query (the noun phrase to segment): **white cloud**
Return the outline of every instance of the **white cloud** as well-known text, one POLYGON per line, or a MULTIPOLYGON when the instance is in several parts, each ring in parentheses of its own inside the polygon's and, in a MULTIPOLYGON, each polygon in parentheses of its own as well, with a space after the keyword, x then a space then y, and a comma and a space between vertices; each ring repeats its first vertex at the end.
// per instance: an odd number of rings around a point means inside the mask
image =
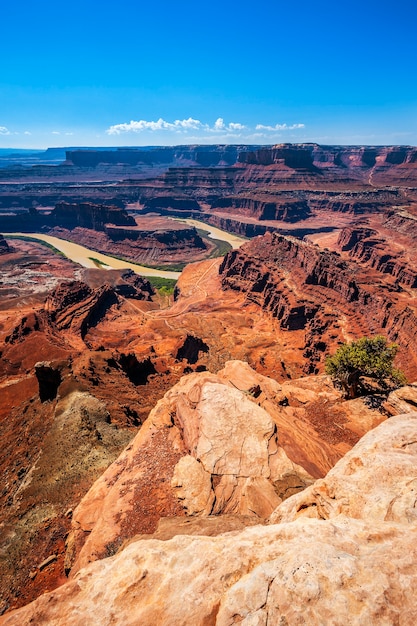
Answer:
POLYGON ((219 117, 216 121, 214 125, 213 129, 217 131, 218 130, 225 130, 226 127, 224 123, 224 119, 219 117))
POLYGON ((227 132, 232 133, 242 131, 247 127, 242 124, 234 122, 225 125, 224 119, 219 117, 212 126, 197 119, 190 117, 186 119, 169 122, 161 118, 156 121, 150 121, 142 120, 136 121, 132 120, 128 123, 123 123, 110 126, 105 132, 109 135, 118 135, 131 132, 136 133, 140 133, 144 131, 174 131, 178 133, 186 133, 191 130, 193 131, 214 132, 227 132))
POLYGON ((107 134, 112 135, 117 135, 128 132, 133 132, 138 133, 143 131, 180 130, 178 131, 197 130, 201 129, 205 126, 200 121, 189 117, 188 119, 180 120, 176 120, 173 122, 168 122, 160 118, 156 121, 149 121, 143 120, 135 121, 133 120, 128 123, 117 124, 109 127, 106 131, 107 134))
POLYGON ((292 130, 305 128, 305 124, 301 123, 291 124, 293 125, 288 125, 285 123, 283 124, 277 124, 274 126, 258 124, 255 126, 256 130, 260 130, 269 131, 273 132, 278 131, 292 130))
POLYGON ((233 122, 228 125, 228 129, 232 131, 236 130, 238 131, 246 129, 246 126, 239 123, 233 123, 233 122))
POLYGON ((157 132, 169 132, 186 136, 188 140, 205 141, 203 140, 213 138, 214 134, 218 142, 221 139, 226 139, 241 138, 246 139, 250 138, 263 137, 270 140, 270 133, 276 133, 279 131, 290 131, 305 128, 305 125, 300 123, 289 125, 285 124, 276 124, 275 126, 258 124, 253 128, 238 122, 232 122, 226 123, 223 117, 218 117, 212 125, 190 117, 181 120, 169 121, 160 118, 156 121, 152 120, 131 120, 130 122, 117 124, 111 126, 105 130, 107 135, 119 135, 128 133, 157 132), (255 130, 263 132, 254 133, 255 130))
POLYGON ((232 133, 246 129, 246 127, 242 124, 234 122, 228 123, 230 124, 225 124, 223 118, 219 117, 215 122, 212 128, 208 127, 207 129, 211 132, 219 132, 217 131, 232 133))
POLYGON ((51 134, 55 135, 59 135, 62 134, 58 131, 52 131, 52 133, 51 134))
POLYGON ((27 135, 32 135, 32 133, 28 131, 24 131, 24 133, 22 134, 27 135))
POLYGON ((0 135, 9 135, 11 134, 7 127, 1 126, 0 127, 0 135))

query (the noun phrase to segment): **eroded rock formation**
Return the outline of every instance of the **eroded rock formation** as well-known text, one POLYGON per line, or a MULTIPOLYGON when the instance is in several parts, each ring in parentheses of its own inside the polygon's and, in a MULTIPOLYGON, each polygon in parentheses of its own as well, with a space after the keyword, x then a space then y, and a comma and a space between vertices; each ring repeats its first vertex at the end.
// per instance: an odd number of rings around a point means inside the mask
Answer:
POLYGON ((112 224, 120 226, 134 226, 136 221, 123 209, 113 206, 98 205, 90 203, 71 204, 66 202, 62 202, 57 204, 51 213, 48 220, 51 226, 60 226, 71 230, 76 227, 86 228, 99 231, 103 231, 106 224, 112 224))
MULTIPOLYGON (((411 297, 393 282, 383 282, 376 272, 373 278, 358 265, 344 260, 336 253, 321 250, 316 246, 274 233, 267 233, 264 237, 258 238, 227 255, 219 269, 224 287, 244 292, 248 300, 256 302, 278 319, 281 326, 289 330, 306 329, 306 349, 315 354, 318 361, 322 358, 330 339, 343 315, 347 315, 351 326, 350 333, 357 335, 366 335, 381 332, 407 348, 414 343, 417 329, 416 311, 411 297)), ((407 373, 412 377, 417 374, 417 364, 413 358, 413 354, 407 351, 407 373)))
POLYGON ((7 254, 11 252, 10 246, 8 244, 3 235, 0 234, 0 255, 7 254))
POLYGON ((174 386, 155 407, 132 443, 94 485, 73 514, 72 530, 67 543, 66 567, 72 576, 87 563, 109 554, 135 535, 154 532, 160 520, 170 516, 203 516, 231 514, 262 520, 268 517, 280 502, 303 489, 335 463, 337 459, 357 441, 359 436, 384 419, 382 415, 368 409, 363 403, 347 402, 340 408, 340 395, 323 379, 313 382, 306 379, 280 384, 255 372, 244 362, 232 361, 216 375, 208 373, 190 374, 174 386), (328 404, 331 422, 317 412, 319 403, 328 404))
POLYGON ((231 213, 245 215, 253 217, 261 221, 270 220, 277 220, 285 222, 296 222, 308 218, 311 214, 310 209, 305 199, 293 199, 282 197, 275 198, 271 195, 265 194, 264 199, 261 195, 257 197, 231 196, 222 197, 212 203, 212 210, 220 209, 224 212, 225 209, 229 209, 231 213))
POLYGON ((176 622, 185 624, 284 623, 340 623, 348 614, 350 623, 359 626, 378 622, 413 624, 417 617, 417 610, 413 590, 417 580, 414 564, 417 557, 414 535, 417 528, 413 492, 417 429, 417 413, 392 418, 367 435, 349 455, 335 466, 328 478, 279 505, 271 520, 283 520, 268 526, 260 525, 216 536, 177 536, 167 541, 137 539, 113 556, 91 564, 80 570, 72 580, 52 593, 43 595, 33 603, 0 619, 0 625, 9 626, 32 622, 51 624, 59 620, 74 626, 94 614, 94 619, 106 624, 111 618, 113 623, 170 624, 176 622), (311 511, 326 511, 325 506, 314 506, 314 492, 332 484, 328 512, 318 519, 304 517, 311 511), (304 515, 295 521, 283 521, 288 512, 297 508, 304 515), (381 486, 389 474, 389 484, 384 501, 380 503, 381 486), (344 486, 350 486, 347 502, 344 486), (178 597, 187 598, 187 602, 178 602, 178 597))

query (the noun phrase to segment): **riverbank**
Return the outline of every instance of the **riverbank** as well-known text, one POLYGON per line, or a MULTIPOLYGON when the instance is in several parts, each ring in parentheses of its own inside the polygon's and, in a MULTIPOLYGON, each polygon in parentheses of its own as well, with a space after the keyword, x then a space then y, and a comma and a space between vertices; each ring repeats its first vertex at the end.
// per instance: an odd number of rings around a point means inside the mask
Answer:
POLYGON ((221 241, 227 242, 233 249, 237 249, 248 240, 236 235, 212 226, 204 222, 195 219, 187 218, 170 218, 172 219, 186 223, 196 228, 205 232, 209 238, 215 239, 221 241))
POLYGON ((46 243, 54 248, 76 263, 87 268, 97 268, 99 264, 101 269, 109 270, 112 269, 130 269, 140 275, 147 277, 157 277, 177 280, 181 272, 156 269, 144 266, 128 261, 115 258, 87 248, 81 245, 46 234, 13 232, 5 234, 5 239, 20 238, 25 239, 29 239, 46 243))

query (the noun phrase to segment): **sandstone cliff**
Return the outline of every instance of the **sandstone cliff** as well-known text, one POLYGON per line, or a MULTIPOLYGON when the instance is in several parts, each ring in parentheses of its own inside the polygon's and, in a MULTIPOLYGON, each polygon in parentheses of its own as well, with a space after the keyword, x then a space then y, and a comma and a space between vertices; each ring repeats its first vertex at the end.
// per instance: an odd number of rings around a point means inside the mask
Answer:
MULTIPOLYGON (((346 227, 341 232, 337 244, 343 251, 348 251, 351 258, 356 260, 363 264, 375 269, 384 274, 388 274, 395 278, 396 282, 413 289, 417 288, 417 266, 415 259, 411 259, 406 247, 385 239, 374 230, 367 228, 358 228, 346 227)), ((415 219, 411 222, 411 226, 414 226, 415 219)), ((413 241, 409 243, 413 246, 413 241)))
POLYGON ((414 345, 417 329, 417 317, 413 298, 392 282, 384 282, 376 272, 372 277, 357 264, 343 260, 338 254, 320 250, 317 246, 275 233, 268 233, 226 256, 219 270, 224 288, 237 290, 244 293, 248 301, 254 302, 271 313, 279 322, 280 326, 288 330, 304 329, 306 333, 306 348, 319 363, 331 340, 340 328, 340 320, 346 316, 350 323, 344 327, 344 335, 368 335, 382 332, 408 350, 402 361, 408 375, 412 378, 417 374, 417 362, 410 347, 414 345))
POLYGON ((203 516, 231 514, 264 520, 282 500, 303 489, 313 481, 313 477, 322 476, 361 435, 384 419, 382 415, 368 408, 360 401, 340 403, 340 395, 326 379, 292 381, 281 385, 270 379, 258 374, 243 362, 231 361, 216 375, 208 373, 190 374, 174 386, 155 407, 135 438, 118 459, 95 484, 74 512, 71 532, 67 544, 66 568, 72 575, 87 563, 109 554, 136 534, 152 533, 161 519, 170 516, 203 516), (327 406, 330 419, 319 409, 320 403, 327 406))
POLYGON ((378 623, 413 625, 417 618, 417 608, 413 591, 417 581, 415 562, 417 555, 415 536, 417 530, 414 497, 417 413, 391 418, 367 435, 347 456, 338 463, 327 478, 279 505, 268 527, 260 525, 215 536, 188 536, 184 533, 166 541, 139 538, 120 550, 115 556, 102 559, 81 569, 71 581, 27 606, 0 618, 0 625, 10 626, 28 623, 77 625, 81 621, 108 624, 208 624, 231 625, 236 623, 257 624, 277 623, 296 624, 350 623, 356 626, 378 623), (301 514, 296 521, 284 521, 294 509, 301 514), (328 507, 322 503, 328 489, 328 507), (385 491, 383 485, 386 478, 390 481, 385 491), (310 512, 320 519, 308 519, 310 512), (350 488, 346 501, 346 484, 350 488))
POLYGON ((254 217, 260 221, 269 220, 277 220, 285 222, 296 222, 308 218, 311 214, 309 207, 305 199, 275 198, 270 195, 263 197, 227 196, 216 200, 211 204, 212 209, 221 209, 223 213, 225 208, 234 214, 240 214, 254 217))

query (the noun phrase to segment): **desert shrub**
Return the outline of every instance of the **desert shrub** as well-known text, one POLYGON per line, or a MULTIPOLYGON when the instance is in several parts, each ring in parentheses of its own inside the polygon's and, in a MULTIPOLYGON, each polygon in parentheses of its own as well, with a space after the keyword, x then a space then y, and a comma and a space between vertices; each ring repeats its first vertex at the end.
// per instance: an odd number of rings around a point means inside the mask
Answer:
POLYGON ((348 397, 352 398, 357 396, 361 390, 361 379, 364 377, 372 379, 382 388, 395 388, 405 384, 406 379, 402 371, 394 367, 394 360, 398 350, 398 345, 394 343, 389 344, 384 336, 378 335, 372 338, 364 337, 358 340, 341 346, 333 356, 328 356, 326 360, 325 371, 336 381, 340 383, 348 397))

